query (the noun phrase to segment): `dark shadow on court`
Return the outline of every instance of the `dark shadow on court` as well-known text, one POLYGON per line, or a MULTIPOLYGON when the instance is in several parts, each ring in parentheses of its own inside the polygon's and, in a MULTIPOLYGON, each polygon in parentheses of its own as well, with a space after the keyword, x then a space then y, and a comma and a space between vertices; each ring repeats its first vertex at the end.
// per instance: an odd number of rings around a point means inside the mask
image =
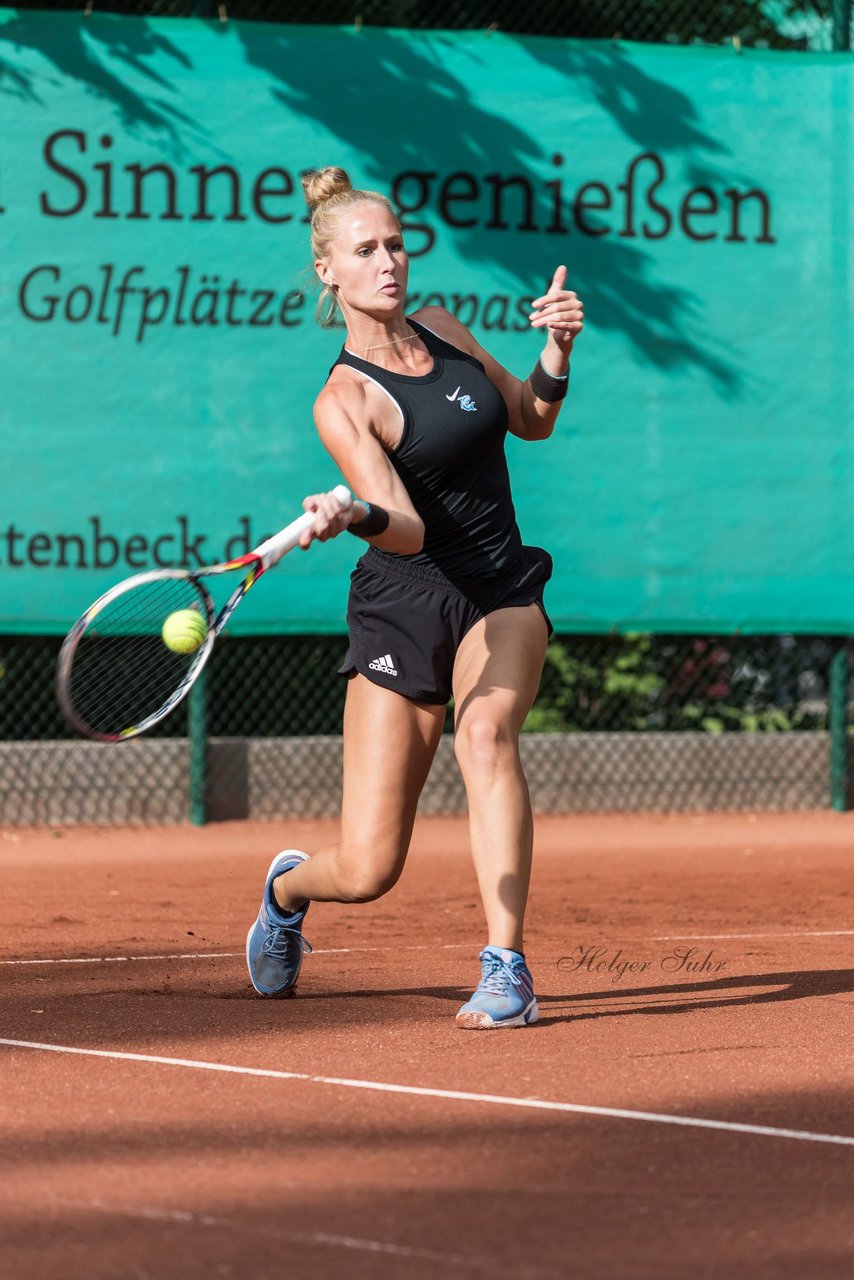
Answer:
POLYGON ((270 1029, 287 1035, 291 1043, 314 1034, 333 1008, 335 1022, 356 1032, 380 1026, 388 1028, 418 1021, 424 1028, 437 1021, 446 1023, 472 992, 472 987, 432 985, 381 986, 375 981, 359 986, 358 956, 341 957, 349 962, 347 971, 335 974, 336 987, 325 987, 307 958, 296 994, 271 1000, 258 995, 250 985, 242 956, 212 957, 166 962, 138 954, 125 963, 96 963, 53 967, 47 973, 35 966, 4 973, 3 1037, 109 1048, 131 1052, 151 1052, 153 1044, 179 1039, 187 1045, 210 1037, 212 1027, 224 1045, 270 1029), (353 988, 340 986, 352 976, 353 988))
POLYGON ((776 1003, 827 996, 851 994, 854 990, 854 970, 841 969, 745 975, 648 987, 622 988, 616 985, 598 992, 580 991, 557 995, 538 996, 542 1022, 576 1021, 612 1017, 627 1017, 695 1012, 702 1010, 776 1003), (584 1005, 602 1001, 606 1007, 586 1010, 584 1005), (567 1005, 567 1012, 560 1014, 553 1012, 556 1005, 567 1005), (754 990, 766 987, 782 988, 778 990, 754 990), (639 1000, 649 1001, 643 1004, 629 1003, 639 1000), (609 1004, 623 1006, 609 1009, 609 1004))
MULTIPOLYGON (((335 1009, 335 1024, 357 1030, 381 1025, 388 1028, 415 1021, 426 1027, 435 1020, 445 1023, 471 994, 472 986, 429 984, 359 986, 358 956, 342 957, 348 970, 335 975, 336 986, 325 987, 307 959, 296 995, 282 999, 260 998, 250 986, 240 957, 200 958, 196 961, 90 965, 55 969, 48 979, 30 969, 4 991, 4 1036, 21 1039, 40 1038, 45 1022, 32 1016, 36 999, 49 1017, 50 1039, 56 1043, 108 1045, 130 1051, 150 1051, 152 1017, 162 1034, 189 1042, 209 1036, 213 1021, 223 1042, 262 1030, 268 1022, 294 1038, 312 1034, 326 1021, 324 1010, 335 1009), (351 973, 353 987, 342 985, 351 973)), ((542 971, 538 968, 540 1026, 613 1018, 672 1015, 854 994, 854 969, 824 970, 747 975, 653 986, 542 994, 542 971)))
MULTIPOLYGON (((576 1272, 592 1280, 719 1280, 722 1274, 761 1280, 849 1280, 851 1148, 593 1115, 544 1113, 437 1098, 413 1098, 271 1080, 208 1075, 141 1064, 89 1063, 83 1095, 76 1095, 68 1063, 56 1064, 54 1111, 41 1101, 15 1135, 16 1182, 25 1190, 1 1216, 9 1275, 88 1280, 132 1274, 167 1280, 200 1280, 212 1276, 260 1280, 280 1274, 317 1280, 435 1280, 436 1275, 509 1276, 516 1280, 562 1280, 576 1272)), ((803 1087, 694 1100, 690 1115, 839 1133, 846 1100, 837 1088, 803 1087)))

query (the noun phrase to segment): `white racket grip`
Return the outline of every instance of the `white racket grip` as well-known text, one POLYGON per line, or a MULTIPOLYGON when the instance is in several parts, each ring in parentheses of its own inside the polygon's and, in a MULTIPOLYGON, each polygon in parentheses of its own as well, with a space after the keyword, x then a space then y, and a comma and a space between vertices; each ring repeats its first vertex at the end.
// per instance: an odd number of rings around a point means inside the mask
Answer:
MULTIPOLYGON (((274 566, 285 555, 297 546, 302 535, 306 531, 314 528, 315 512, 306 512, 280 531, 258 546, 255 551, 265 570, 274 566)), ((338 485, 331 491, 346 510, 353 505, 352 495, 345 485, 338 485)))

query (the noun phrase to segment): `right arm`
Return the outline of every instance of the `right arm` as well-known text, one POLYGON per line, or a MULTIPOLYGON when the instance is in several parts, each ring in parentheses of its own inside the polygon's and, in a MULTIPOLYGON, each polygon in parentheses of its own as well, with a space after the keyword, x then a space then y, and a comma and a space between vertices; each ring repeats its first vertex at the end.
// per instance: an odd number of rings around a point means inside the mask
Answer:
MULTIPOLYGON (((328 383, 315 402, 315 421, 322 443, 338 466, 346 482, 356 496, 385 509, 389 517, 388 527, 379 535, 363 540, 381 549, 400 554, 414 554, 422 549, 424 537, 424 527, 402 482, 387 457, 361 386, 343 381, 328 383)), ((318 513, 312 537, 324 541, 339 534, 350 522, 349 513, 343 512, 333 495, 315 495, 305 500, 304 507, 318 513)), ((353 521, 358 522, 365 512, 357 500, 352 513, 353 521)))

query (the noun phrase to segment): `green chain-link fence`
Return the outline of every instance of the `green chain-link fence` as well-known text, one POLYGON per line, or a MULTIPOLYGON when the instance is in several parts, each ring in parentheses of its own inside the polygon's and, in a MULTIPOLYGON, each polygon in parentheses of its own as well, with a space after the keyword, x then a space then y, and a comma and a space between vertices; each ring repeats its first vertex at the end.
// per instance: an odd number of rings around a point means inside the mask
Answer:
MULTIPOLYGON (((541 809, 802 807, 847 804, 847 646, 843 640, 817 637, 637 636, 558 636, 550 646, 540 696, 526 726, 524 754, 536 805, 541 809)), ((52 681, 59 639, 0 637, 0 821, 124 821, 333 812, 337 803, 344 682, 334 675, 346 645, 342 637, 224 638, 218 645, 203 686, 154 735, 113 748, 73 741, 56 708, 52 681)), ((565 37, 712 44, 729 42, 758 48, 825 50, 851 48, 852 0, 749 0, 715 3, 698 0, 582 0, 572 5, 553 0, 316 0, 40 0, 15 7, 228 19, 321 24, 367 24, 424 29, 490 29, 565 37)), ((464 803, 448 737, 439 753, 424 808, 457 809, 464 803)))
MULTIPOLYGON (((844 640, 816 637, 613 636, 557 636, 550 645, 540 695, 527 722, 524 751, 535 802, 540 809, 796 808, 846 804, 848 653, 844 640)), ((59 640, 0 637, 0 821, 116 821, 335 813, 340 782, 340 731, 345 682, 335 675, 346 645, 343 637, 223 638, 216 647, 202 688, 149 738, 112 747, 73 741, 56 708, 52 685, 59 640)), ((456 810, 465 805, 449 739, 444 743, 424 805, 429 811, 456 810)))
POLYGON ((14 7, 109 12, 146 16, 198 17, 306 24, 363 24, 418 29, 499 29, 507 32, 591 39, 616 39, 677 44, 734 42, 747 47, 820 51, 851 48, 852 20, 851 0, 658 0, 574 0, 529 0, 524 5, 517 0, 40 0, 27 2, 14 7))
MULTIPOLYGON (((831 638, 779 636, 757 637, 655 636, 638 634, 603 636, 558 635, 550 643, 539 698, 525 725, 528 732, 554 732, 699 730, 708 734, 828 729, 829 667, 842 642, 831 638)), ((207 681, 207 731, 211 736, 266 737, 340 733, 346 681, 334 676, 347 648, 344 636, 226 637, 215 646, 207 681)), ((76 735, 63 722, 54 697, 54 673, 60 638, 0 637, 0 739, 9 741, 70 739, 76 735)), ((167 737, 186 736, 187 710, 180 708, 153 732, 167 737)))

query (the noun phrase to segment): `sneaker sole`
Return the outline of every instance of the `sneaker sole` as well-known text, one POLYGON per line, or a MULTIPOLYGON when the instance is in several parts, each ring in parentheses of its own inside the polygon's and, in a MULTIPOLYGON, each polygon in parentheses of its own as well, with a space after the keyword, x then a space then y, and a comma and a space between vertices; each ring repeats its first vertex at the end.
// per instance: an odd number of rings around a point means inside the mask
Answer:
POLYGON ((539 1013, 535 998, 523 1012, 515 1017, 496 1021, 487 1013, 482 1011, 460 1012, 456 1018, 456 1026, 462 1029, 497 1029, 533 1025, 538 1021, 539 1013))
MULTIPOLYGON (((290 986, 277 991, 263 991, 256 986, 251 971, 249 956, 250 940, 254 931, 256 921, 248 929, 245 951, 247 967, 249 971, 250 982, 254 991, 265 999, 276 999, 287 998, 295 994, 298 977, 301 968, 302 958, 294 981, 290 986)), ((272 859, 265 878, 265 886, 276 865, 283 856, 281 851, 272 859)), ((301 854, 301 861, 308 861, 311 855, 301 854)), ((293 851, 293 856, 302 851, 293 851)))

